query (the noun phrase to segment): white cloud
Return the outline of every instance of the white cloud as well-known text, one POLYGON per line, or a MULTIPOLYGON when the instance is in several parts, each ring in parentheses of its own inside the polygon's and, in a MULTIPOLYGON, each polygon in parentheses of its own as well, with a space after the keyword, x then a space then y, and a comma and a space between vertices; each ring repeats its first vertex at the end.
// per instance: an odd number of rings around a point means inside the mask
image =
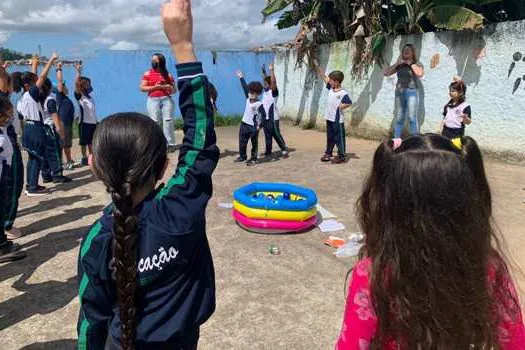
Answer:
POLYGON ((0 31, 0 45, 1 45, 6 42, 9 38, 10 37, 10 33, 6 31, 0 31))
MULTIPOLYGON (((27 31, 39 33, 43 35, 53 35, 49 32, 87 32, 93 35, 95 43, 113 47, 146 47, 165 45, 166 40, 162 32, 160 18, 160 7, 164 0, 51 0, 45 1, 23 0, 2 0, 0 4, 0 31, 27 31)), ((240 49, 287 41, 292 38, 296 30, 278 31, 274 26, 275 20, 262 24, 260 11, 264 7, 265 1, 245 0, 193 0, 193 6, 195 33, 194 40, 200 49, 240 49)))
POLYGON ((120 41, 110 46, 109 50, 137 50, 140 48, 138 44, 133 42, 124 41, 120 41))

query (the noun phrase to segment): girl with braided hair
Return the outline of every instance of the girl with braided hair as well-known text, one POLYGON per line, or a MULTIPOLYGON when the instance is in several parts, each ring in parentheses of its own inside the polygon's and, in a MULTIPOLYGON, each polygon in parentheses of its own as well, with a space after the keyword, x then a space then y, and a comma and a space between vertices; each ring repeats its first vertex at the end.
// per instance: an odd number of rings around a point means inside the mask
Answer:
POLYGON ((215 282, 212 258, 206 235, 206 206, 212 194, 212 175, 219 158, 213 119, 213 110, 208 88, 208 81, 195 55, 192 42, 192 21, 190 0, 173 0, 163 6, 164 29, 173 49, 177 61, 178 83, 185 134, 175 173, 165 186, 155 187, 168 165, 166 140, 160 127, 151 119, 139 114, 126 113, 110 116, 101 122, 94 136, 93 153, 90 163, 95 174, 106 186, 111 195, 112 203, 86 235, 81 246, 78 267, 80 310, 78 326, 78 349, 196 349, 199 336, 199 328, 215 311, 215 282))

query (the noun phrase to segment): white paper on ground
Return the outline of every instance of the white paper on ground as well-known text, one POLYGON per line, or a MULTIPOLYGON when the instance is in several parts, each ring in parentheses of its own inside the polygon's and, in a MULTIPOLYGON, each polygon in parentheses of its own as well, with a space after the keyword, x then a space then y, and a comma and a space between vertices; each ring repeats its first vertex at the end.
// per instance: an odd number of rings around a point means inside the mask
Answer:
POLYGON ((321 215, 323 219, 327 219, 336 218, 336 216, 323 207, 321 205, 317 204, 317 209, 321 215))
POLYGON ((341 223, 335 220, 331 219, 327 220, 324 220, 318 227, 323 233, 344 230, 345 226, 341 223))
POLYGON ((219 208, 226 209, 232 209, 233 207, 233 203, 229 202, 225 203, 219 203, 219 208))

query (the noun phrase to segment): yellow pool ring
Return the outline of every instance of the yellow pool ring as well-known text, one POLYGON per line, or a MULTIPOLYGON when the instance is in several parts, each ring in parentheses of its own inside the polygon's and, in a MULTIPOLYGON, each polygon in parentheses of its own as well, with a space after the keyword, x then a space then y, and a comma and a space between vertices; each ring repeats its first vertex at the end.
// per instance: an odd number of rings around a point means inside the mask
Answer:
POLYGON ((244 205, 239 202, 234 200, 233 203, 234 208, 246 217, 256 219, 266 219, 288 221, 304 221, 309 219, 317 214, 317 209, 318 208, 314 207, 306 211, 286 211, 270 210, 250 208, 244 205))

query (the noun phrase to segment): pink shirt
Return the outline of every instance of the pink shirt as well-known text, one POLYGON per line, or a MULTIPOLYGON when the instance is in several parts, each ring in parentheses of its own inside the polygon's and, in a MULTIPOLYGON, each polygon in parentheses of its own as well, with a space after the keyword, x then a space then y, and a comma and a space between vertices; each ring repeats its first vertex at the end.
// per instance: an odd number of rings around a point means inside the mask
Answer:
MULTIPOLYGON (((342 329, 336 345, 336 350, 369 350, 371 341, 375 335, 377 328, 377 318, 374 311, 370 293, 369 274, 372 262, 370 258, 365 258, 357 263, 352 273, 342 329)), ((523 350, 525 347, 525 328, 523 324, 523 320, 520 312, 517 322, 512 320, 508 317, 504 317, 500 329, 500 341, 502 346, 502 350, 523 350)), ((398 347, 395 342, 391 342, 384 348, 388 350, 394 350, 398 347)), ((515 293, 515 287, 509 278, 510 289, 515 293)), ((492 275, 489 271, 489 276, 492 275)))

